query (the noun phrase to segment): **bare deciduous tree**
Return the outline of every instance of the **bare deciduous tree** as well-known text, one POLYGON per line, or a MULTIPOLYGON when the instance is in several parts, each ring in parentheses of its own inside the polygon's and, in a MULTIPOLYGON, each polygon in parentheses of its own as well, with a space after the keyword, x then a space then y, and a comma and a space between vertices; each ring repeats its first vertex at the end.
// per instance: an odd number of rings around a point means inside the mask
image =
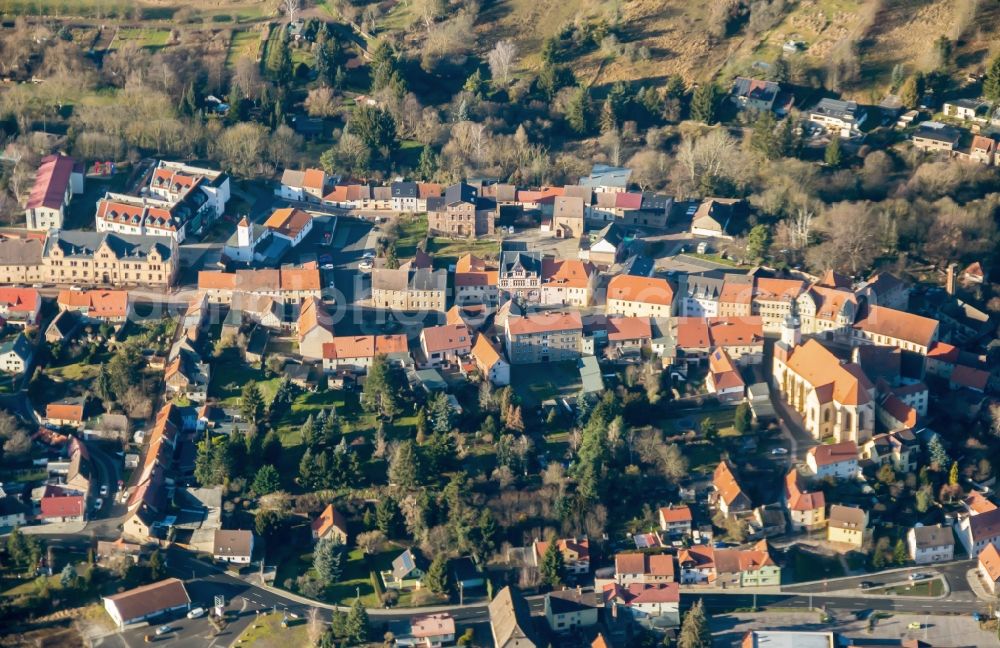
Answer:
POLYGON ((494 48, 488 53, 488 61, 493 80, 495 84, 502 88, 507 88, 510 82, 512 69, 517 55, 517 47, 512 41, 504 39, 498 42, 494 48))
POLYGON ((294 23, 298 11, 300 6, 300 0, 281 0, 280 6, 285 12, 288 17, 290 23, 294 23))

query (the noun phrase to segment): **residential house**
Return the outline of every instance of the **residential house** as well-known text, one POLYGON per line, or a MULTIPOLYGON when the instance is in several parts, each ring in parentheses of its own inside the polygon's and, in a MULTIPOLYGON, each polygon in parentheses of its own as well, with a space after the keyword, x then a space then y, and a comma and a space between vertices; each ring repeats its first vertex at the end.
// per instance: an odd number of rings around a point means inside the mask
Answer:
MULTIPOLYGON (((761 277, 755 277, 751 305, 751 313, 761 318, 764 331, 771 332, 779 332, 786 318, 794 314, 794 310, 797 306, 800 297, 806 289, 806 282, 796 279, 788 279, 761 277)), ((801 328, 801 318, 798 324, 801 328)))
POLYGON ((928 121, 920 124, 911 136, 914 148, 930 152, 942 152, 951 153, 955 151, 963 133, 958 129, 939 122, 928 121))
POLYGON ((541 304, 546 305, 589 307, 593 299, 598 275, 596 268, 591 263, 573 259, 562 260, 544 257, 542 264, 542 272, 540 288, 541 304))
POLYGON ((303 170, 286 169, 282 175, 279 187, 275 189, 275 194, 284 199, 303 202, 321 202, 326 194, 325 189, 327 177, 324 171, 320 169, 311 168, 303 170))
POLYGON ((198 191, 207 198, 206 209, 213 211, 208 220, 213 220, 223 214, 231 194, 228 175, 219 171, 190 165, 180 162, 160 160, 150 177, 148 188, 150 194, 168 202, 175 203, 182 202, 190 191, 198 191))
POLYGON ((246 530, 225 530, 217 529, 214 534, 213 557, 216 561, 221 561, 234 564, 249 564, 252 558, 254 543, 254 535, 252 531, 246 530))
POLYGON ((739 549, 727 548, 714 550, 715 579, 714 584, 723 586, 742 587, 756 587, 777 586, 781 585, 781 569, 775 562, 771 556, 767 541, 761 540, 750 549, 739 549))
POLYGON ((177 352, 164 368, 164 380, 167 393, 171 396, 182 396, 187 399, 196 402, 204 402, 207 397, 207 391, 211 373, 211 364, 203 361, 199 354, 190 348, 179 348, 177 352))
POLYGON ((803 334, 821 336, 825 339, 830 340, 850 337, 851 327, 855 320, 858 308, 857 298, 853 291, 814 284, 800 294, 795 306, 803 334))
POLYGON ((436 366, 441 363, 448 363, 457 362, 471 352, 472 346, 472 334, 464 323, 423 328, 420 335, 420 343, 426 365, 431 366, 436 366))
POLYGON ((205 194, 200 192, 190 192, 177 202, 151 197, 108 192, 98 201, 95 216, 95 224, 97 232, 112 232, 117 234, 165 237, 178 244, 183 243, 190 234, 202 231, 206 222, 215 217, 214 208, 205 194))
POLYGON ((455 619, 447 613, 439 613, 416 616, 410 619, 410 629, 408 634, 396 637, 396 646, 413 646, 423 648, 437 648, 446 644, 450 644, 455 641, 456 628, 455 619))
POLYGON ((521 250, 501 250, 500 267, 498 273, 498 287, 500 294, 505 300, 516 299, 532 303, 537 303, 541 300, 542 258, 541 252, 521 250))
POLYGON ((734 81, 729 96, 730 100, 741 110, 749 110, 759 112, 768 112, 773 110, 775 101, 780 92, 780 85, 772 81, 761 80, 744 77, 737 77, 734 81))
POLYGON ((419 194, 419 188, 417 182, 411 182, 397 181, 390 184, 392 200, 392 211, 399 213, 406 212, 413 213, 418 211, 417 206, 419 194))
POLYGON ((503 356, 499 347, 486 335, 478 334, 471 351, 471 355, 476 367, 485 379, 489 380, 495 387, 510 385, 510 365, 503 356))
POLYGON ((340 336, 323 345, 323 369, 328 372, 333 372, 339 369, 364 370, 370 367, 375 357, 379 355, 386 355, 392 362, 409 362, 409 354, 406 336, 402 334, 386 335, 340 336))
POLYGON ((926 564, 951 561, 954 556, 955 539, 951 526, 935 525, 911 527, 907 534, 907 545, 910 559, 917 564, 926 564))
POLYGON ((985 583, 987 590, 995 597, 1000 591, 1000 561, 1000 552, 994 544, 989 544, 978 553, 978 571, 983 583, 985 583))
POLYGON ((19 496, 4 493, 0 488, 0 527, 8 528, 12 528, 25 525, 28 520, 28 507, 22 503, 19 496))
POLYGON ((500 590, 489 604, 488 609, 493 645, 497 648, 541 648, 547 644, 538 641, 532 624, 530 608, 524 598, 510 587, 506 586, 500 590))
POLYGON ((238 270, 234 273, 215 271, 200 271, 198 277, 198 288, 206 294, 208 302, 230 304, 233 300, 233 295, 242 293, 260 296, 267 296, 282 304, 298 304, 311 297, 321 298, 321 279, 319 269, 314 267, 289 267, 278 269, 238 270))
POLYGON ((806 529, 813 529, 822 527, 826 521, 825 497, 823 491, 811 492, 803 487, 801 476, 794 466, 785 477, 785 485, 784 498, 793 530, 806 529))
POLYGON ((104 607, 116 625, 120 628, 158 617, 169 613, 190 610, 191 600, 182 581, 176 578, 169 578, 151 584, 145 585, 110 596, 102 598, 104 607))
POLYGON ((700 318, 717 317, 719 313, 719 299, 724 283, 723 277, 715 273, 681 275, 678 279, 676 312, 679 316, 700 318))
POLYGON ((706 378, 706 388, 709 393, 714 394, 723 403, 733 403, 743 401, 745 394, 746 385, 740 373, 724 348, 716 348, 709 355, 709 366, 706 378))
POLYGON ((855 549, 861 549, 868 535, 868 513, 862 508, 833 504, 830 508, 827 524, 827 541, 849 545, 855 549))
POLYGON ((714 556, 715 550, 712 545, 697 544, 678 550, 677 559, 680 570, 680 583, 685 584, 712 583, 716 580, 716 576, 714 556))
POLYGON ((883 346, 894 346, 902 350, 916 353, 925 356, 938 337, 939 324, 937 320, 882 306, 870 305, 865 313, 854 325, 852 343, 857 344, 871 344, 883 346))
POLYGON ((78 166, 74 159, 63 155, 55 154, 43 158, 36 172, 33 185, 25 206, 26 226, 27 230, 46 231, 63 228, 65 208, 69 205, 73 195, 82 193, 84 180, 82 167, 78 166))
POLYGON ((473 304, 481 304, 487 306, 496 306, 498 299, 498 271, 496 267, 488 264, 482 259, 471 254, 466 254, 459 258, 456 263, 454 277, 454 285, 455 303, 460 305, 473 304))
POLYGON ((323 345, 333 341, 334 337, 332 319, 321 301, 315 297, 308 297, 300 306, 297 326, 298 352, 304 358, 320 361, 323 357, 323 345))
POLYGON ((36 517, 41 523, 56 523, 83 522, 86 518, 86 503, 87 495, 79 491, 54 484, 46 484, 39 502, 39 512, 36 517))
POLYGON ((752 316, 752 301, 754 290, 754 277, 750 275, 741 275, 729 273, 723 277, 723 286, 718 298, 718 316, 732 318, 743 318, 752 316))
POLYGON ((631 169, 600 164, 595 164, 589 176, 580 179, 579 186, 589 188, 598 193, 615 193, 627 191, 630 178, 632 173, 631 169))
POLYGON ((50 403, 46 406, 45 421, 48 425, 57 427, 64 426, 76 428, 82 428, 85 418, 86 401, 84 397, 64 399, 60 401, 50 403))
POLYGON ((10 326, 22 328, 37 325, 42 302, 41 295, 37 289, 31 288, 9 287, 0 287, 0 320, 10 326))
POLYGON ((304 240, 312 230, 314 222, 313 216, 307 212, 296 208, 282 208, 274 211, 263 223, 263 227, 270 232, 271 236, 288 242, 291 247, 295 247, 304 240))
POLYGON ((861 458, 880 465, 889 463, 898 472, 915 472, 917 468, 917 460, 920 449, 920 445, 911 429, 902 429, 874 436, 861 448, 861 458))
POLYGON ((332 504, 328 504, 326 508, 311 522, 311 533, 313 542, 328 538, 336 538, 342 545, 346 545, 348 541, 348 536, 346 520, 340 512, 334 508, 332 504))
POLYGON ((579 258, 599 266, 606 268, 619 262, 626 250, 625 236, 618 223, 610 223, 581 242, 581 248, 579 254, 579 258))
POLYGON ((802 415, 805 428, 817 440, 832 437, 838 442, 851 441, 857 444, 865 444, 871 437, 875 423, 875 392, 874 387, 857 364, 842 362, 818 342, 812 339, 802 343, 797 320, 790 317, 774 350, 772 373, 772 385, 792 408, 802 415))
POLYGON ((858 476, 858 445, 853 441, 845 441, 833 444, 820 444, 809 449, 806 458, 806 464, 817 479, 824 479, 828 477, 836 479, 850 479, 858 476))
POLYGON ((670 317, 673 313, 674 289, 668 280, 659 278, 634 276, 621 274, 613 276, 607 286, 605 314, 614 314, 629 317, 670 317))
MULTIPOLYGON (((96 232, 77 230, 50 230, 42 248, 22 247, 21 255, 40 251, 41 259, 22 256, 11 265, 0 269, 0 279, 6 274, 8 282, 33 284, 126 286, 139 285, 155 287, 166 287, 173 284, 177 269, 175 262, 176 241, 155 236, 130 236, 107 232, 96 232)), ((4 263, 1 251, 0 264, 4 263)))
POLYGON ((954 523, 955 533, 962 544, 968 555, 977 555, 989 545, 1000 545, 1000 509, 994 508, 978 513, 974 512, 959 515, 954 523))
POLYGON ((615 583, 606 583, 602 592, 606 609, 613 619, 622 611, 627 611, 634 620, 655 619, 657 627, 671 627, 680 625, 679 603, 680 599, 680 585, 676 583, 661 583, 655 584, 633 583, 625 587, 615 583))
POLYGON ((372 305, 379 308, 402 311, 433 311, 446 312, 446 305, 448 274, 446 270, 434 270, 427 268, 415 268, 386 269, 382 268, 373 271, 371 276, 372 296, 372 305))
POLYGON ((490 199, 480 196, 477 188, 463 181, 447 187, 443 196, 426 199, 429 233, 455 238, 475 238, 493 235, 495 227, 496 203, 490 199))
POLYGON ((983 135, 975 134, 972 139, 969 152, 969 160, 988 166, 994 164, 997 159, 997 141, 991 137, 983 135))
POLYGON ((652 339, 652 329, 649 317, 619 317, 614 316, 606 318, 603 326, 607 336, 607 345, 605 352, 607 359, 619 361, 637 361, 641 360, 643 350, 650 347, 652 339))
POLYGON ((689 363, 698 363, 707 358, 713 349, 723 349, 733 362, 742 367, 760 363, 763 356, 764 337, 760 317, 750 317, 712 317, 708 318, 688 317, 678 317, 675 321, 674 335, 678 356, 683 358, 689 363))
POLYGON ((558 634, 571 632, 579 628, 593 627, 598 621, 598 608, 595 603, 595 595, 592 591, 585 593, 578 589, 565 589, 560 591, 555 591, 547 593, 544 602, 544 611, 546 619, 552 631, 558 634))
POLYGON ((633 583, 654 584, 673 582, 676 580, 676 572, 674 564, 674 556, 669 554, 620 553, 615 555, 615 582, 624 587, 633 583))
POLYGON ((669 536, 674 537, 687 536, 691 534, 693 520, 690 508, 686 505, 672 505, 659 508, 658 514, 660 529, 669 536))
POLYGON ((511 364, 525 364, 543 362, 556 362, 576 359, 580 356, 583 330, 581 315, 574 311, 565 313, 547 312, 530 314, 520 317, 509 317, 505 324, 505 332, 507 355, 511 364))
POLYGON ((740 199, 731 199, 712 197, 703 199, 692 218, 690 232, 693 236, 723 238, 729 238, 728 227, 734 218, 743 214, 746 208, 746 203, 740 199))
POLYGON ((18 333, 15 337, 11 338, 0 344, 0 371, 11 374, 21 374, 25 372, 32 362, 34 350, 23 333, 18 333))
POLYGON ((583 236, 585 231, 585 208, 583 198, 576 196, 564 196, 555 197, 553 210, 552 225, 552 232, 559 238, 579 238, 583 236))
POLYGON ((727 460, 722 460, 713 473, 712 485, 717 494, 717 507, 726 516, 736 513, 748 511, 752 508, 751 500, 742 488, 727 460))
POLYGON ((808 121, 823 127, 829 134, 838 136, 846 139, 855 137, 861 134, 860 128, 866 119, 868 114, 855 102, 828 98, 823 98, 818 103, 808 114, 808 121))
POLYGON ((60 290, 57 299, 57 303, 60 310, 73 310, 89 320, 109 322, 124 322, 130 315, 132 306, 129 292, 124 290, 60 290))
POLYGON ((411 551, 407 549, 394 559, 390 570, 382 571, 381 577, 386 589, 402 590, 421 589, 424 572, 417 564, 415 558, 411 551))
MULTIPOLYGON (((587 537, 580 538, 563 538, 555 540, 557 548, 563 556, 566 573, 574 575, 587 575, 590 570, 590 562, 589 541, 587 537)), ((535 566, 539 566, 551 542, 536 540, 532 546, 532 554, 535 566)))
POLYGON ((943 115, 966 121, 975 119, 989 107, 989 103, 974 99, 961 98, 944 102, 942 107, 943 115))

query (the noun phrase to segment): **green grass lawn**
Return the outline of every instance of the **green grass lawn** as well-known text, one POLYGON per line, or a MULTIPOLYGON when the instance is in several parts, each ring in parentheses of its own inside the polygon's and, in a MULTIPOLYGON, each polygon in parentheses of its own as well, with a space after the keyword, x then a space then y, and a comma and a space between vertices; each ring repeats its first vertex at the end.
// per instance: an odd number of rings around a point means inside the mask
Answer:
MULTIPOLYGON (((374 556, 365 556, 361 548, 354 548, 344 556, 341 580, 328 588, 324 600, 330 603, 351 604, 358 594, 366 607, 381 607, 381 601, 373 583, 373 573, 376 580, 379 571, 391 568, 392 560, 396 558, 403 549, 397 545, 389 543, 386 550, 374 556)), ((287 579, 310 573, 315 575, 312 569, 312 552, 299 553, 289 552, 278 563, 275 584, 283 588, 287 579)), ((411 596, 409 592, 401 592, 398 605, 404 606, 409 604, 411 596)))
POLYGON ((484 258, 499 258, 500 245, 498 241, 490 239, 451 239, 440 237, 432 237, 428 243, 428 252, 433 255, 435 266, 441 268, 447 268, 448 265, 453 264, 462 256, 468 253, 484 258))
POLYGON ((580 375, 575 362, 562 362, 558 363, 544 363, 513 366, 511 370, 512 376, 511 384, 522 401, 528 407, 535 408, 545 400, 562 397, 569 398, 575 398, 581 387, 580 375))
POLYGON ((288 619, 289 623, 287 628, 281 628, 281 622, 284 617, 283 613, 270 613, 259 617, 241 633, 234 645, 251 646, 255 648, 284 648, 288 646, 304 646, 309 644, 308 637, 308 619, 288 619))
POLYGON ((113 47, 120 47, 126 41, 135 41, 142 47, 154 49, 162 48, 168 44, 170 37, 170 31, 158 29, 149 29, 123 28, 118 31, 113 47))
POLYGON ((936 578, 931 580, 926 580, 914 583, 908 583, 873 591, 871 593, 883 594, 889 596, 910 596, 933 597, 942 595, 944 592, 944 587, 940 578, 936 578))
POLYGON ((229 349, 223 357, 213 361, 211 377, 209 388, 209 396, 217 398, 222 406, 237 406, 243 385, 252 380, 257 381, 266 402, 270 402, 276 391, 280 378, 266 378, 263 370, 249 366, 240 360, 234 350, 229 349))
POLYGON ((238 60, 244 56, 255 60, 259 46, 261 33, 252 29, 236 30, 232 36, 227 54, 226 63, 226 67, 233 67, 238 60))
POLYGON ((399 237, 396 242, 396 249, 397 257, 402 260, 412 258, 416 253, 417 246, 425 239, 427 232, 427 216, 424 214, 407 218, 402 218, 398 219, 399 232, 399 237))
POLYGON ((682 444, 681 448, 688 461, 690 471, 708 474, 715 470, 720 460, 720 448, 712 443, 706 441, 704 442, 698 442, 682 444))

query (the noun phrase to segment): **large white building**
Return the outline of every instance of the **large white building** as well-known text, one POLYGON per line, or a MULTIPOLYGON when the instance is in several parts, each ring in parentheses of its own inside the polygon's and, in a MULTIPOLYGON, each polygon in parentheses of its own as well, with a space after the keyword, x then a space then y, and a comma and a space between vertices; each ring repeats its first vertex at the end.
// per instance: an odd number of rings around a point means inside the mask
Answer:
POLYGON ((62 228, 65 214, 65 207, 69 205, 72 195, 83 193, 83 172, 72 158, 61 155, 50 155, 42 159, 36 173, 34 183, 25 207, 26 225, 27 229, 44 231, 62 228))

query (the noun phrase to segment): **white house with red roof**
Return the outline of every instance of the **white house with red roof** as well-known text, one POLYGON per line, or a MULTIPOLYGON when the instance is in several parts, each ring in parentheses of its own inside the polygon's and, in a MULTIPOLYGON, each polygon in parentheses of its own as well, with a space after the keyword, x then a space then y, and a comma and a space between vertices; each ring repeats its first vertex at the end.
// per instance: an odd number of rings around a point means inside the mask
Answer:
POLYGON ((86 494, 54 484, 47 484, 39 501, 39 511, 36 517, 42 523, 77 522, 83 522, 86 518, 86 494))
POLYGON ((44 157, 35 175, 35 180, 25 206, 26 224, 27 229, 45 231, 62 228, 65 210, 74 194, 83 193, 83 169, 70 157, 57 154, 44 157))
POLYGON ((675 626, 680 624, 679 606, 680 592, 678 583, 665 583, 655 584, 633 583, 627 586, 622 586, 616 583, 608 583, 603 588, 603 601, 608 614, 613 617, 625 610, 637 619, 648 617, 658 618, 657 626, 675 626))
POLYGON ((662 531, 671 536, 681 536, 690 535, 693 518, 690 508, 686 505, 671 505, 666 507, 661 507, 658 512, 659 523, 662 531))
POLYGON ((423 352, 425 365, 433 367, 445 362, 456 362, 470 353, 472 348, 472 335, 465 323, 428 327, 424 328, 420 335, 420 345, 423 352))
POLYGON ((735 403, 743 400, 746 387, 745 383, 741 376, 740 371, 736 368, 725 349, 720 347, 713 350, 709 356, 709 369, 706 379, 706 387, 710 393, 715 394, 722 403, 735 403))
POLYGON ((229 176, 221 171, 193 166, 180 162, 160 160, 151 174, 148 189, 151 194, 169 202, 180 202, 192 191, 198 191, 207 197, 209 206, 215 213, 215 217, 221 216, 231 195, 229 176))
POLYGON ((837 479, 849 479, 858 476, 858 445, 853 441, 847 441, 834 444, 823 444, 812 447, 808 452, 806 458, 806 463, 817 479, 830 477, 837 479))
MULTIPOLYGON (((563 557, 567 573, 581 575, 588 574, 590 567, 589 538, 584 537, 580 538, 564 538, 555 540, 557 546, 563 557)), ((550 541, 534 541, 532 548, 532 556, 536 566, 541 564, 544 554, 549 549, 550 541)))
POLYGON ((0 287, 0 319, 12 326, 23 327, 37 324, 42 301, 39 291, 32 288, 0 287))
POLYGON ((793 467, 786 476, 784 496, 785 504, 789 512, 792 528, 797 530, 804 528, 811 529, 821 527, 826 522, 825 496, 822 491, 812 492, 803 487, 801 477, 797 469, 793 467))

